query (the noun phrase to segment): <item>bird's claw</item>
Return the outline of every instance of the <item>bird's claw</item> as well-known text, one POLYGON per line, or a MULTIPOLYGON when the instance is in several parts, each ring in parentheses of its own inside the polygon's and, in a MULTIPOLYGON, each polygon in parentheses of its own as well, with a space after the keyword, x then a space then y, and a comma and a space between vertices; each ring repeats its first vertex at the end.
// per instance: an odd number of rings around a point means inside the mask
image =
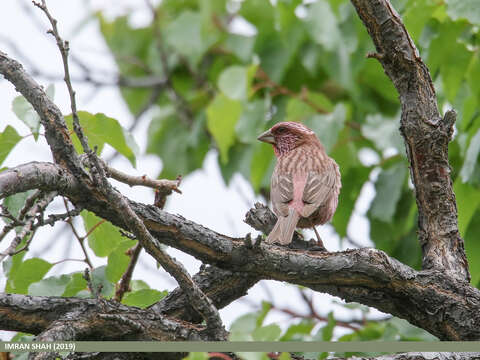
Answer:
POLYGON ((251 233, 248 233, 243 240, 246 247, 246 248, 254 250, 258 250, 263 239, 262 240, 262 235, 259 235, 252 241, 251 233))
POLYGON ((246 248, 250 249, 254 248, 253 247, 251 236, 251 233, 247 233, 244 239, 243 238, 244 244, 246 247, 246 248))

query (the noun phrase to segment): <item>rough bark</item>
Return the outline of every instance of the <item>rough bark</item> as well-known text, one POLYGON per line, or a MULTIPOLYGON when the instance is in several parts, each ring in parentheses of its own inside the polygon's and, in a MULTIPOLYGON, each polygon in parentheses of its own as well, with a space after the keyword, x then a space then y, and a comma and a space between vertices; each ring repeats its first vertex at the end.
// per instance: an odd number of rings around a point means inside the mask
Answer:
POLYGON ((373 55, 380 63, 398 91, 402 109, 400 129, 405 142, 407 155, 410 165, 410 171, 415 190, 418 209, 418 234, 423 253, 423 268, 447 271, 453 276, 470 281, 470 276, 463 241, 459 233, 457 221, 457 210, 448 161, 448 144, 451 138, 456 115, 453 111, 447 112, 443 118, 439 114, 434 87, 427 67, 422 60, 400 17, 388 0, 351 0, 359 16, 364 23, 376 47, 378 54, 373 55))
POLYGON ((88 340, 156 340, 160 341, 187 340, 208 340, 207 336, 202 333, 203 327, 195 326, 180 320, 165 316, 148 309, 143 310, 103 300, 36 296, 2 293, 0 297, 0 323, 3 329, 26 332, 39 335, 36 340, 41 341, 88 340))

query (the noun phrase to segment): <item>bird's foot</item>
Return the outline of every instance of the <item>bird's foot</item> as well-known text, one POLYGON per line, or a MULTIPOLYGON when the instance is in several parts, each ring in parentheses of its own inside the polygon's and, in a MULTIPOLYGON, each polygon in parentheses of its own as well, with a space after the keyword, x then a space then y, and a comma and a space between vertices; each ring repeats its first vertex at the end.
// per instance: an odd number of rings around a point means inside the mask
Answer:
POLYGON ((314 239, 310 239, 309 241, 305 241, 294 238, 290 244, 288 246, 289 249, 296 250, 317 251, 321 251, 325 252, 328 251, 324 246, 322 242, 315 241, 314 239))
POLYGON ((263 236, 259 235, 252 241, 251 233, 248 233, 243 240, 244 242, 245 247, 252 250, 258 250, 262 241, 262 237, 263 236))
POLYGON ((328 251, 325 247, 321 239, 316 241, 314 239, 310 239, 309 243, 308 241, 309 246, 308 251, 319 251, 326 252, 328 251))

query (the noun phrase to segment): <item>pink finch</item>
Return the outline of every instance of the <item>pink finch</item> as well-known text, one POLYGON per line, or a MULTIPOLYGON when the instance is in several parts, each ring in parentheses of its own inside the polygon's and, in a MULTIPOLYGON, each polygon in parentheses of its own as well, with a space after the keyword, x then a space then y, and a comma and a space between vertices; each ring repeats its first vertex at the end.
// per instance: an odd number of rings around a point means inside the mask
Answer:
MULTIPOLYGON (((274 212, 278 218, 276 224, 266 240, 267 243, 278 243, 284 245, 291 243, 295 227, 308 228, 312 227, 315 231, 315 225, 324 224, 332 218, 337 206, 341 184, 339 168, 335 161, 328 157, 323 146, 313 131, 302 124, 294 122, 280 122, 259 136, 258 140, 272 144, 277 158, 277 162, 271 180, 271 198, 274 212)), ((320 237, 316 232, 319 244, 323 247, 320 237)))

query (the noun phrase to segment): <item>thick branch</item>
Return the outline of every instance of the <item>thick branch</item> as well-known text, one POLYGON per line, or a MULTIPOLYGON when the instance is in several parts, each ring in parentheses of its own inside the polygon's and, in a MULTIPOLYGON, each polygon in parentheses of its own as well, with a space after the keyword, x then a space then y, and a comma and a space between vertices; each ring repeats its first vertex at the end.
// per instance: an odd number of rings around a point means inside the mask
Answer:
POLYGON ((61 193, 67 193, 72 194, 80 192, 80 186, 78 182, 73 176, 60 166, 55 164, 44 162, 31 162, 0 172, 0 199, 18 193, 27 191, 33 189, 39 189, 45 191, 58 191, 61 193))
POLYGON ((470 280, 467 261, 464 250, 464 243, 458 231, 456 202, 452 187, 448 157, 448 144, 451 138, 455 116, 455 112, 448 112, 443 119, 439 115, 434 87, 427 67, 422 60, 400 17, 388 0, 351 0, 368 31, 376 47, 378 53, 375 57, 380 62, 399 93, 402 110, 400 129, 404 138, 409 162, 412 180, 414 184, 419 215, 419 239, 423 252, 423 268, 447 271, 458 278, 470 280))
MULTIPOLYGON (((417 272, 380 251, 373 249, 363 249, 334 253, 318 253, 294 250, 262 244, 257 250, 248 248, 242 239, 235 239, 215 232, 185 219, 165 212, 153 206, 131 202, 132 209, 142 218, 149 231, 161 242, 190 254, 204 262, 212 264, 223 269, 245 273, 258 278, 273 279, 306 286, 314 290, 324 292, 341 297, 349 301, 356 301, 405 319, 442 339, 459 340, 467 340, 480 339, 480 291, 463 282, 456 280, 443 272, 431 271, 417 272)), ((124 226, 117 217, 113 217, 108 208, 92 206, 91 202, 82 205, 119 226, 124 226)))
MULTIPOLYGON (((459 340, 467 340, 480 339, 480 291, 453 279, 443 272, 429 271, 417 272, 393 259, 382 252, 372 249, 364 249, 335 253, 316 253, 305 251, 298 251, 262 244, 257 250, 247 248, 242 239, 234 239, 217 233, 178 216, 167 213, 153 206, 130 202, 130 206, 143 221, 152 235, 161 242, 186 252, 205 262, 227 270, 244 273, 254 278, 274 279, 307 286, 314 290, 325 292, 375 307, 381 310, 406 319, 412 323, 423 328, 442 339, 459 340)), ((93 192, 89 197, 76 193, 62 193, 75 203, 127 230, 131 230, 104 199, 93 192)), ((153 250, 159 245, 156 241, 147 245, 153 250)))
POLYGON ((126 306, 113 302, 99 301, 95 299, 66 298, 54 297, 32 296, 16 294, 0 294, 0 320, 1 328, 16 331, 21 331, 34 334, 40 334, 36 339, 43 341, 76 340, 154 340, 164 341, 185 340, 208 340, 201 327, 194 327, 185 322, 159 315, 148 309, 144 310, 126 306))
MULTIPOLYGON (((222 269, 212 266, 203 269, 192 278, 200 288, 214 303, 215 307, 219 309, 226 306, 235 300, 247 294, 248 289, 252 287, 259 279, 257 276, 222 269)), ((150 308, 156 312, 194 323, 198 323, 203 320, 196 310, 191 305, 188 298, 181 288, 177 288, 169 293, 165 298, 150 308)))

